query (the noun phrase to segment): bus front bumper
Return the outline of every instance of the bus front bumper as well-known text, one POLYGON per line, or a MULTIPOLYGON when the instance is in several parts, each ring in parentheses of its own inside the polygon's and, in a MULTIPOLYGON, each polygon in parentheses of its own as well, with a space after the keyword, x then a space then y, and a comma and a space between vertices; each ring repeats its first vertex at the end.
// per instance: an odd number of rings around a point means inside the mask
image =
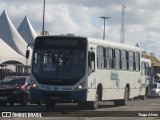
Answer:
POLYGON ((59 102, 64 102, 73 101, 71 102, 86 101, 87 99, 87 89, 83 89, 85 90, 75 91, 46 91, 42 90, 44 91, 41 90, 41 92, 45 99, 48 100, 48 99, 59 102))

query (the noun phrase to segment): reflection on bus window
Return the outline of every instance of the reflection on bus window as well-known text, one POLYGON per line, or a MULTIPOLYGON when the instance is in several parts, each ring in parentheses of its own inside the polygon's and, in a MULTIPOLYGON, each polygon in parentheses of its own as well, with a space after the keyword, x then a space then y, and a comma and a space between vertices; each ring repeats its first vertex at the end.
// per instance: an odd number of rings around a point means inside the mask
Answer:
POLYGON ((45 49, 41 50, 37 50, 34 55, 34 64, 33 71, 36 75, 43 76, 50 78, 67 79, 71 79, 80 77, 84 74, 85 68, 84 70, 85 62, 85 54, 84 50, 78 49, 72 50, 74 49, 45 49))

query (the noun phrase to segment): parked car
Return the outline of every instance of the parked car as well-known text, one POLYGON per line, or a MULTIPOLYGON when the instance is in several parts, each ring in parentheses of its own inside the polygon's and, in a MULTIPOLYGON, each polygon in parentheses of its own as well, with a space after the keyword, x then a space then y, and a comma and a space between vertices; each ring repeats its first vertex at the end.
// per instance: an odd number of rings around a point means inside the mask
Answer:
POLYGON ((5 106, 8 102, 12 107, 14 104, 15 103, 20 103, 22 105, 26 105, 27 103, 30 99, 29 91, 30 87, 30 81, 29 76, 8 76, 10 77, 5 77, 0 83, 0 105, 1 105, 5 106))
POLYGON ((160 83, 155 83, 152 85, 151 94, 150 96, 153 97, 158 97, 159 99, 160 95, 160 83))

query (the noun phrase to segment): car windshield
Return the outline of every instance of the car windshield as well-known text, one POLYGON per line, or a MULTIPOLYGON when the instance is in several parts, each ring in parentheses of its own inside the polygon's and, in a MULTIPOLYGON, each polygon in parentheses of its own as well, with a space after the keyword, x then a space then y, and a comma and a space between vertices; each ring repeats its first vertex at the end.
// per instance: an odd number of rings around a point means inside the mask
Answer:
POLYGON ((19 78, 13 77, 15 78, 11 77, 13 78, 7 77, 5 78, 4 78, 2 82, 1 81, 0 85, 23 85, 25 81, 26 78, 19 78))

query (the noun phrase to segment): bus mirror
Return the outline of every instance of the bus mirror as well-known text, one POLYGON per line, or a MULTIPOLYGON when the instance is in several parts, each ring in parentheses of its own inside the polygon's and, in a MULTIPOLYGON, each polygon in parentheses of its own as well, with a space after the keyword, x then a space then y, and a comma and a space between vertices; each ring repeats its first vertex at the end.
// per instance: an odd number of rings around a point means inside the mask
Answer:
POLYGON ((91 61, 95 61, 95 53, 93 52, 91 52, 91 61))
POLYGON ((26 59, 30 58, 29 57, 30 51, 28 50, 26 50, 26 59))

